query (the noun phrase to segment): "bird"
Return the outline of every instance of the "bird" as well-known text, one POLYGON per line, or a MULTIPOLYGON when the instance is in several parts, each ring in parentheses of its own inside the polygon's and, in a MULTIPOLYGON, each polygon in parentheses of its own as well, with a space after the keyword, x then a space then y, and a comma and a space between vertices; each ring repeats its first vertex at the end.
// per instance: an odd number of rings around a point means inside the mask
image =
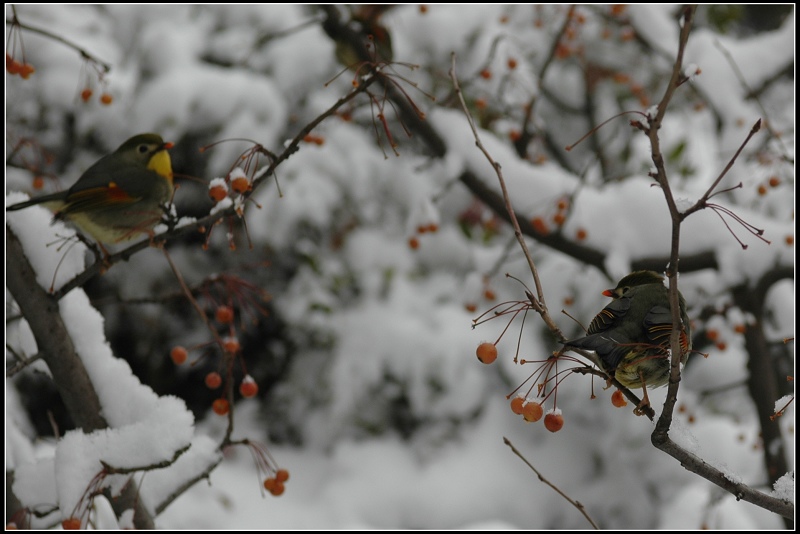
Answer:
MULTIPOLYGON (((668 384, 671 364, 670 351, 670 338, 672 331, 672 319, 668 291, 662 276, 654 271, 636 271, 622 278, 614 288, 603 291, 603 295, 613 299, 591 322, 586 336, 566 342, 565 348, 577 348, 595 351, 607 375, 614 378, 626 388, 643 388, 643 400, 636 409, 639 414, 644 406, 650 406, 646 386, 657 387, 668 384)), ((685 365, 692 346, 690 325, 683 296, 679 292, 679 303, 682 332, 680 337, 681 363, 685 365)))
POLYGON ((162 206, 171 200, 173 193, 173 175, 169 150, 174 144, 164 141, 160 135, 151 132, 132 136, 113 152, 103 157, 86 170, 69 189, 8 206, 6 211, 15 211, 41 204, 54 211, 54 220, 65 220, 72 223, 95 240, 107 256, 104 244, 114 244, 130 240, 144 233, 153 236, 152 229, 161 222, 164 211, 162 206))

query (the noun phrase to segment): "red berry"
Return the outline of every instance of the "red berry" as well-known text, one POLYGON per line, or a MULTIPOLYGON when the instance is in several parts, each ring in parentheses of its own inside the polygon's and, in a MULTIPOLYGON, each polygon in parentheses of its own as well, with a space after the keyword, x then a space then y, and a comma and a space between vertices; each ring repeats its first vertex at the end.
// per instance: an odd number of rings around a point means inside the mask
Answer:
POLYGON ((71 517, 62 521, 62 528, 65 530, 77 530, 81 529, 81 521, 79 518, 71 517))
POLYGON ((775 187, 779 186, 781 182, 780 180, 777 176, 773 176, 769 178, 768 182, 771 187, 775 187))
POLYGON ((80 96, 83 102, 88 102, 93 94, 93 92, 90 88, 86 88, 81 92, 80 96))
POLYGON ((205 383, 208 388, 213 390, 219 388, 222 383, 222 379, 221 375, 217 372, 211 372, 206 375, 205 379, 205 383))
POLYGON ((522 414, 525 420, 529 422, 535 422, 542 418, 543 413, 543 409, 540 403, 533 401, 535 402, 529 402, 524 405, 522 414))
POLYGON ((184 364, 188 357, 188 351, 184 347, 180 346, 176 346, 170 351, 170 356, 175 365, 179 365, 184 364))
POLYGON ((408 243, 409 247, 413 250, 417 250, 418 249, 420 245, 419 241, 416 237, 413 237, 409 238, 408 243))
POLYGON ((487 364, 491 364, 496 360, 498 355, 496 346, 493 343, 485 342, 480 344, 476 350, 477 357, 482 363, 487 364))
POLYGON ((237 353, 241 348, 240 344, 237 339, 232 337, 228 337, 223 340, 223 347, 226 352, 233 354, 237 353))
POLYGON ((228 324, 233 322, 234 317, 234 313, 233 309, 229 306, 224 305, 218 307, 215 312, 215 317, 218 322, 222 324, 228 324))
POLYGON ((485 79, 490 79, 492 76, 492 74, 490 70, 488 69, 484 69, 480 72, 480 76, 485 79))
POLYGON ((35 71, 35 68, 31 65, 27 63, 24 63, 20 68, 20 73, 19 71, 20 76, 24 79, 28 79, 35 71))
POLYGON ((564 424, 563 416, 559 413, 550 412, 545 416, 544 423, 545 426, 549 431, 554 433, 560 431, 564 424))
POLYGON ((245 398, 250 398, 256 396, 258 392, 258 385, 251 376, 247 375, 243 380, 240 386, 239 390, 241 395, 245 398))
POLYGON ((226 399, 221 398, 215 400, 212 405, 212 410, 217 414, 223 416, 228 413, 230 408, 229 403, 226 399))
POLYGON ((532 224, 535 231, 540 234, 547 234, 549 231, 547 225, 544 220, 540 217, 536 217, 531 220, 531 224, 532 224))

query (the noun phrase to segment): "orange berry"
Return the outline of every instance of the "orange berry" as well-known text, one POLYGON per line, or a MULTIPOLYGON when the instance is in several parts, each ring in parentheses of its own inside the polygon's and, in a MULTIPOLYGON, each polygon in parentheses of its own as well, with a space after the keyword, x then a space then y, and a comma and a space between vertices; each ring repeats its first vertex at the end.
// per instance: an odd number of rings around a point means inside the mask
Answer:
POLYGON ((736 324, 734 327, 734 331, 737 333, 741 334, 745 333, 746 329, 746 326, 747 325, 739 323, 741 324, 736 324))
POLYGON ((27 63, 24 63, 20 68, 20 73, 19 71, 20 76, 24 79, 28 79, 35 71, 35 68, 31 65, 27 63))
POLYGON ((278 469, 275 474, 275 478, 277 482, 281 482, 282 483, 288 481, 289 477, 289 473, 288 470, 284 469, 278 469))
POLYGON ((493 343, 485 342, 480 344, 476 350, 477 357, 482 363, 486 364, 490 364, 494 362, 497 358, 498 353, 496 347, 493 343))
POLYGON ((218 322, 224 324, 228 324, 233 322, 234 316, 234 310, 229 306, 224 305, 218 307, 215 312, 215 317, 218 322))
POLYGON ((566 218, 563 213, 558 212, 560 213, 556 213, 553 217, 553 222, 558 226, 560 226, 564 224, 566 218))
POLYGON ((510 131, 509 132, 509 138, 512 142, 516 142, 520 140, 522 136, 521 132, 518 130, 514 129, 510 131))
POLYGON ((476 311, 477 309, 477 305, 474 303, 465 303, 465 309, 471 313, 476 311))
POLYGON ((113 96, 108 93, 103 93, 100 97, 100 102, 104 105, 110 105, 113 101, 113 96))
POLYGON ((419 241, 416 237, 413 237, 409 238, 408 243, 409 247, 413 250, 417 250, 418 249, 420 245, 419 241))
POLYGON ((433 233, 437 232, 439 227, 437 223, 432 222, 427 225, 426 230, 431 233, 433 233))
POLYGON ((793 235, 787 235, 785 238, 785 243, 790 246, 793 245, 794 238, 793 235))
POLYGON ((568 57, 573 53, 570 47, 562 43, 558 43, 554 55, 558 59, 564 59, 568 57))
POLYGON ((227 195, 227 191, 225 187, 221 185, 215 185, 209 189, 209 194, 210 198, 216 202, 219 202, 224 199, 227 195))
POLYGON ((611 401, 614 406, 619 408, 627 406, 628 403, 623 394, 620 390, 617 390, 612 393, 611 401))
POLYGON ((219 388, 222 383, 222 379, 221 375, 217 372, 211 372, 206 375, 205 379, 205 383, 208 388, 213 390, 219 388))
POLYGON ((522 397, 515 397, 510 403, 511 408, 512 412, 518 415, 523 414, 525 399, 522 397))
POLYGON ((563 211, 567 209, 569 205, 569 203, 567 199, 560 199, 557 203, 557 207, 559 211, 563 211))
POLYGON ((543 409, 541 404, 537 402, 527 402, 523 408, 522 414, 524 419, 528 422, 535 422, 542 418, 543 413, 543 409))
POLYGON ((508 68, 511 70, 513 70, 517 67, 517 63, 516 59, 512 58, 509 58, 507 61, 508 68))
POLYGON ((726 342, 722 341, 718 342, 716 344, 717 349, 721 351, 725 351, 727 347, 727 346, 726 342))
POLYGON ((475 102, 475 104, 476 108, 481 109, 485 109, 487 105, 487 102, 485 98, 478 98, 475 102))
POLYGON ((224 350, 228 353, 234 354, 238 352, 241 347, 239 341, 234 337, 228 337, 223 340, 223 346, 224 350))
POLYGON ((219 398, 214 401, 212 405, 212 410, 217 414, 223 416, 228 413, 230 408, 229 403, 225 398, 219 398))
POLYGON ((775 187, 779 186, 781 182, 779 178, 775 176, 773 176, 769 178, 768 182, 771 187, 775 187))
POLYGON ((635 32, 633 28, 629 26, 623 28, 620 32, 620 39, 623 41, 632 41, 635 37, 635 32))
POLYGON ((427 13, 428 9, 428 6, 426 5, 420 5, 419 4, 418 9, 421 14, 423 14, 427 13))
POLYGON ((574 302, 574 298, 570 296, 568 296, 563 299, 564 306, 571 306, 574 302))
POLYGON ((615 16, 618 16, 624 13, 626 9, 626 5, 624 4, 612 4, 610 7, 611 14, 615 16))
POLYGON ((251 398, 257 395, 258 391, 258 386, 254 379, 248 375, 242 380, 239 390, 242 397, 247 398, 251 398))
POLYGON ((88 102, 93 94, 93 91, 89 88, 85 88, 85 89, 81 91, 80 98, 81 98, 83 102, 88 102))
POLYGON ((767 187, 765 185, 761 184, 762 185, 759 185, 757 190, 759 195, 762 196, 766 195, 767 191, 767 187))
POLYGON ((318 146, 322 146, 323 145, 325 141, 324 137, 318 136, 314 139, 314 143, 318 145, 318 146))
POLYGON ((276 478, 272 477, 268 477, 270 478, 265 479, 263 483, 264 488, 271 493, 274 489, 277 482, 276 478))
POLYGON ((234 191, 238 193, 243 193, 247 191, 252 187, 248 179, 242 176, 238 176, 240 177, 234 178, 231 182, 231 186, 234 191))
POLYGON ((490 289, 486 289, 484 292, 484 298, 487 300, 492 301, 496 299, 496 296, 494 292, 490 289))
POLYGON ((44 178, 40 176, 36 176, 33 178, 32 187, 36 190, 41 190, 44 186, 44 178))
POLYGON ((283 494, 285 490, 285 485, 281 482, 276 480, 272 490, 269 492, 274 496, 279 496, 283 494))
POLYGON ((71 517, 62 521, 62 528, 65 530, 77 530, 81 529, 81 521, 79 518, 71 517))
POLYGON ((170 356, 175 365, 179 365, 184 364, 188 357, 188 352, 183 346, 177 346, 172 348, 170 352, 170 356))
POLYGON ((559 413, 555 413, 551 412, 546 415, 545 414, 544 423, 546 429, 554 433, 559 431, 563 427, 564 423, 563 416, 559 413))
POLYGON ((587 235, 587 231, 583 228, 578 228, 576 232, 576 240, 578 241, 582 241, 586 239, 587 235))
POLYGON ((536 217, 531 220, 531 224, 533 225, 534 229, 537 233, 544 234, 548 234, 548 229, 547 225, 544 220, 540 217, 536 217))
POLYGON ((20 65, 12 56, 6 53, 6 68, 8 73, 13 75, 18 74, 20 65))
POLYGON ((485 69, 484 69, 480 72, 480 76, 485 79, 489 79, 493 76, 492 75, 491 71, 487 68, 485 69))
POLYGON ((706 332, 706 337, 712 342, 717 340, 719 336, 719 332, 717 330, 713 329, 708 329, 706 332))

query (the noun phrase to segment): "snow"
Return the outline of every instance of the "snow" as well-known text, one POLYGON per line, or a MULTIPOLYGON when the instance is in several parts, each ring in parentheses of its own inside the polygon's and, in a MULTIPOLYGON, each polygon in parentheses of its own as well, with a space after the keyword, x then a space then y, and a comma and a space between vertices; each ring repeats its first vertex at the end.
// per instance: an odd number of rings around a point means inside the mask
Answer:
MULTIPOLYGON (((111 345, 119 332, 148 338, 147 358, 164 359, 172 344, 201 347, 197 365, 180 368, 181 381, 220 361, 205 326, 185 302, 168 311, 178 287, 159 249, 149 249, 111 267, 93 290, 118 299, 153 298, 142 309, 119 311, 75 288, 57 306, 98 396, 109 428, 88 433, 72 430, 47 438, 26 412, 27 378, 50 375, 42 360, 6 380, 6 466, 14 471, 14 494, 38 512, 59 508, 33 525, 48 528, 86 506, 85 491, 96 483, 117 492, 129 477, 117 473, 95 479, 104 467, 135 470, 142 501, 156 516, 158 529, 578 529, 590 525, 502 443, 505 436, 556 486, 583 504, 603 529, 783 528, 779 518, 723 493, 650 445, 651 422, 614 407, 601 381, 568 373, 560 363, 557 405, 548 396, 544 409, 564 416, 564 428, 555 434, 510 412, 509 399, 526 393, 538 364, 515 365, 514 358, 540 362, 560 348, 536 315, 499 317, 473 328, 473 319, 499 303, 525 301, 525 289, 506 272, 534 287, 512 232, 456 180, 466 170, 500 193, 496 172, 478 149, 463 113, 453 104, 448 71, 453 50, 457 51, 457 71, 486 148, 500 165, 515 211, 552 222, 559 200, 570 200, 562 236, 586 232, 582 245, 604 254, 604 273, 529 238, 551 315, 565 334, 574 333, 587 323, 609 300, 601 295, 642 258, 669 257, 671 226, 663 192, 647 174, 654 167, 649 142, 622 117, 597 131, 603 162, 586 140, 562 160, 520 158, 507 136, 534 101, 532 153, 574 142, 592 127, 573 110, 584 105, 587 68, 597 68, 595 121, 624 111, 652 109, 669 74, 677 43, 676 6, 628 6, 624 19, 657 53, 599 37, 608 23, 606 6, 580 6, 587 23, 576 35, 586 55, 553 62, 543 81, 536 76, 566 13, 566 6, 448 5, 396 6, 381 19, 392 31, 395 57, 422 67, 396 70, 438 97, 434 103, 405 86, 448 147, 444 158, 432 159, 416 136, 406 137, 382 94, 356 100, 349 119, 331 116, 313 129, 321 144, 304 142, 245 203, 234 193, 212 207, 204 184, 264 170, 245 167, 240 155, 255 142, 278 153, 304 126, 351 90, 349 72, 327 85, 341 69, 312 6, 17 6, 22 21, 47 28, 114 65, 102 83, 71 48, 24 30, 26 56, 38 70, 28 81, 7 74, 7 148, 28 137, 59 159, 47 192, 68 187, 91 162, 135 131, 156 131, 174 142, 173 165, 183 183, 176 196, 194 209, 178 226, 235 205, 243 214, 253 250, 230 252, 227 241, 244 242, 239 220, 224 221, 204 252, 197 243, 170 241, 168 250, 202 305, 241 297, 235 289, 215 296, 202 284, 216 273, 254 274, 292 343, 275 348, 244 319, 216 333, 225 338, 238 333, 256 381, 262 366, 285 366, 255 398, 235 403, 232 438, 264 442, 272 462, 290 471, 285 493, 276 498, 263 490, 264 473, 244 446, 219 447, 228 421, 209 410, 194 412, 164 384, 144 384, 111 345), (605 71, 629 73, 652 96, 648 104, 634 100, 605 71), (78 101, 86 82, 115 95, 113 106, 78 101), (475 346, 498 339, 499 361, 488 366, 475 361, 475 346), (382 104, 401 156, 394 155, 374 114, 382 104), (200 177, 184 179, 181 166, 203 169, 200 177), (485 116, 473 104, 481 96, 490 103, 485 116), (195 179, 202 184, 197 202, 189 196, 195 179), (236 138, 198 154, 200 145, 236 138)), ((754 283, 775 266, 794 267, 794 220, 793 89, 782 83, 763 95, 770 123, 784 134, 779 144, 763 130, 753 138, 718 188, 738 188, 710 200, 764 231, 767 245, 722 211, 693 213, 682 225, 681 255, 713 253, 718 268, 680 274, 680 285, 698 332, 716 330, 725 347, 706 342, 685 366, 671 438, 734 480, 755 485, 766 483, 761 448, 794 450, 794 396, 776 400, 783 441, 760 444, 757 410, 742 386, 748 375, 748 349, 740 329, 756 327, 756 317, 735 305, 729 288, 754 283), (774 175, 781 180, 763 196, 757 189, 774 175)), ((707 192, 761 114, 720 49, 728 50, 753 88, 794 62, 792 16, 780 28, 742 39, 698 26, 687 47, 685 74, 701 73, 679 89, 659 132, 673 195, 683 211, 707 192)), ((17 235, 43 289, 59 288, 85 268, 87 248, 44 207, 7 212, 7 227, 17 235)), ((787 278, 774 286, 765 299, 764 332, 771 341, 794 337, 794 282, 787 278)), ((27 358, 38 353, 32 331, 7 290, 6 346, 27 358)), ((24 152, 7 167, 7 205, 27 200, 34 152, 24 152)), ((104 497, 97 497, 90 512, 94 528, 132 527, 130 511, 117 519, 104 497)), ((794 502, 793 458, 773 494, 794 502)), ((666 387, 647 392, 659 413, 666 387)))

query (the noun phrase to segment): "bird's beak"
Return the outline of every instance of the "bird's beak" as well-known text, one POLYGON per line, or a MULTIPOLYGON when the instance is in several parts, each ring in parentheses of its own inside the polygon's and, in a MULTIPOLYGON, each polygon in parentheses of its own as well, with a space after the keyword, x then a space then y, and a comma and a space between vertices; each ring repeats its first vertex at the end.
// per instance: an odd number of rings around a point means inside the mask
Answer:
POLYGON ((174 143, 170 142, 166 142, 161 146, 160 150, 168 150, 174 147, 174 143))
POLYGON ((609 297, 614 297, 615 295, 614 291, 611 289, 607 289, 602 292, 603 295, 609 297))

